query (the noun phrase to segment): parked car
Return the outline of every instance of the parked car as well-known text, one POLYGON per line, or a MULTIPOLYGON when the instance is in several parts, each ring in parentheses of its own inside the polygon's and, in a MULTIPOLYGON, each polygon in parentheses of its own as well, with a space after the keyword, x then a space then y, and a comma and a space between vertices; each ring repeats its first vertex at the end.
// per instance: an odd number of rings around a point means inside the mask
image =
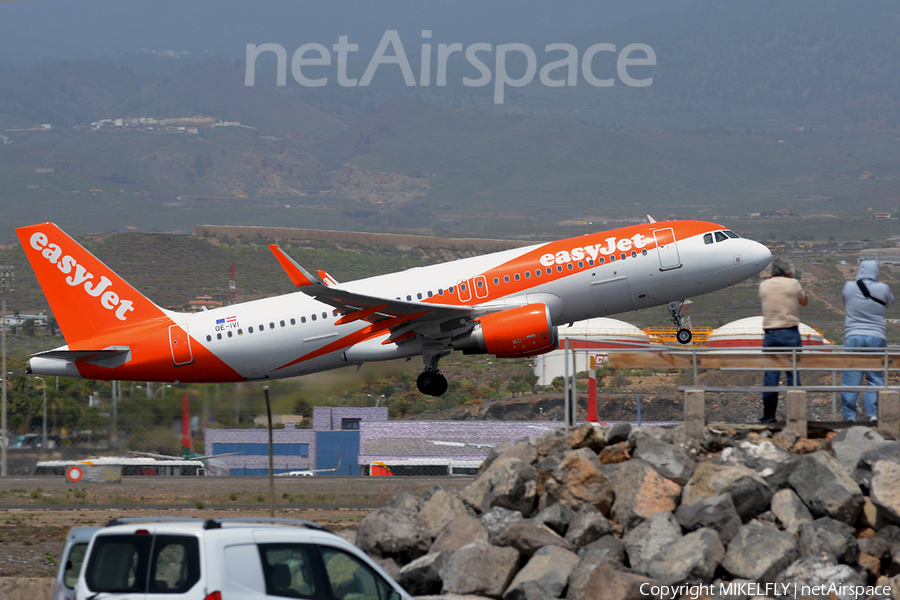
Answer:
POLYGON ((76 598, 102 600, 128 594, 132 597, 143 594, 166 600, 251 600, 285 598, 320 600, 413 600, 410 596, 371 559, 353 545, 322 527, 308 521, 252 518, 208 519, 137 518, 114 520, 93 536, 78 579, 76 598))
POLYGON ((84 557, 93 534, 102 528, 96 527, 74 527, 67 533, 63 550, 58 567, 54 590, 50 600, 73 600, 76 586, 84 557))

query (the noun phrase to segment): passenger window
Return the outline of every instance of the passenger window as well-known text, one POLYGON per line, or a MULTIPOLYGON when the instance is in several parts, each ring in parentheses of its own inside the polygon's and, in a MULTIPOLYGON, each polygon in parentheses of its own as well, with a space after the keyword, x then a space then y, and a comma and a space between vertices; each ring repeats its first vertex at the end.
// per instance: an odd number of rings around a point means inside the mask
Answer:
POLYGON ((283 327, 285 327, 285 321, 283 320, 280 321, 280 326, 283 327))
POLYGON ((637 255, 636 251, 632 250, 631 253, 631 255, 633 258, 637 256, 637 255))
POLYGON ((152 543, 152 537, 148 535, 111 535, 109 536, 99 536, 95 542, 86 571, 86 585, 92 592, 144 592, 146 578, 148 557, 152 543))
POLYGON ((211 335, 207 335, 206 338, 209 343, 212 339, 212 336, 211 335))
POLYGON ((514 276, 514 278, 517 282, 518 281, 520 280, 520 276, 517 272, 514 276))
POLYGON ((227 335, 230 339, 233 335, 232 336, 232 331, 228 331, 227 334, 227 335))
MULTIPOLYGON (((430 289, 427 293, 427 297, 429 298, 433 297, 433 294, 431 290, 430 289)), ((479 284, 481 283, 480 281, 479 284)))
POLYGON ((605 263, 605 259, 604 257, 600 257, 599 260, 599 264, 601 264, 601 265, 605 263))
POLYGON ((525 273, 525 277, 526 279, 530 279, 531 277, 531 273, 530 271, 526 271, 525 273))
POLYGON ((476 282, 476 286, 480 289, 482 289, 484 286, 484 282, 481 280, 477 280, 476 282))
POLYGON ((720 231, 716 231, 715 234, 716 241, 719 242, 724 241, 728 239, 726 235, 720 231))
POLYGON ((504 282, 509 284, 510 280, 509 276, 504 276, 504 282))
POLYGON ((407 295, 406 299, 407 301, 411 301, 412 299, 411 295, 407 295))
POLYGON ((323 320, 327 320, 328 316, 326 312, 322 312, 322 316, 323 320))
POLYGON ((454 292, 454 287, 452 286, 451 285, 448 289, 449 294, 453 294, 454 292))
POLYGON ((542 272, 540 269, 536 269, 535 271, 535 275, 538 277, 540 277, 542 276, 542 272))
POLYGON ((421 293, 417 293, 417 299, 421 300, 422 299, 422 295, 421 293))
POLYGON ((552 274, 552 267, 547 267, 546 272, 548 275, 552 274))
POLYGON ((220 340, 222 339, 222 334, 220 333, 217 334, 217 339, 220 340))
POLYGON ((578 267, 579 269, 583 269, 584 267, 584 263, 583 261, 579 261, 578 263, 578 267))
POLYGON ((620 257, 622 260, 626 259, 626 253, 622 252, 624 253, 621 253, 620 257))
POLYGON ((163 594, 184 593, 191 589, 200 579, 199 550, 199 541, 196 537, 178 536, 166 536, 158 535, 154 544, 154 556, 152 561, 148 592, 152 594, 157 593, 163 594))
POLYGON ((301 318, 301 323, 306 323, 306 319, 307 320, 305 316, 304 316, 302 317, 301 318))
POLYGON ((314 314, 312 314, 311 317, 312 321, 316 321, 317 320, 317 316, 314 314))
POLYGON ((713 243, 713 238, 711 233, 708 233, 703 236, 704 243, 708 245, 713 243))
MULTIPOLYGON (((273 322, 270 322, 269 327, 270 329, 274 329, 275 327, 275 326, 273 322)), ((283 325, 283 320, 282 322, 282 327, 283 325)))
POLYGON ((70 551, 64 575, 64 583, 68 588, 73 589, 77 583, 82 563, 83 563, 88 544, 86 543, 74 544, 70 551))
POLYGON ((321 556, 325 566, 325 571, 334 598, 338 600, 382 600, 388 598, 392 590, 385 580, 369 567, 357 558, 343 551, 325 546, 320 546, 321 556))
POLYGON ((259 330, 260 332, 264 331, 265 327, 263 324, 260 324, 259 326, 259 330))
POLYGON ((573 271, 574 267, 572 263, 570 262, 571 263, 567 263, 567 269, 571 271, 572 269, 573 271))
POLYGON ((251 325, 249 328, 248 326, 248 333, 253 333, 254 329, 251 325))
POLYGON ((318 572, 315 546, 306 544, 258 544, 261 557, 267 595, 283 597, 311 599, 323 599, 328 598, 325 584, 318 572))
POLYGON ((561 272, 560 273, 564 270, 563 269, 562 265, 558 265, 557 268, 557 272, 561 272))
POLYGON ((499 283, 499 279, 498 277, 494 277, 493 279, 493 283, 496 285, 500 284, 499 283))

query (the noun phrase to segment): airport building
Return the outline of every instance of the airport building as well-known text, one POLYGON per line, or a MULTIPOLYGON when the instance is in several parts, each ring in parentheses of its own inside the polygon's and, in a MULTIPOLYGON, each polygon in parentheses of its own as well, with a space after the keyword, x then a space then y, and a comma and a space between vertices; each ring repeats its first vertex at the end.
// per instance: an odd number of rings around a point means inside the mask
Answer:
MULTIPOLYGON (((562 422, 430 421, 388 420, 388 407, 314 407, 311 429, 299 429, 292 423, 285 423, 283 429, 273 429, 274 470, 276 474, 297 471, 318 471, 338 468, 334 471, 316 472, 316 476, 339 475, 463 475, 475 473, 492 447, 504 443, 513 443, 525 437, 541 435, 554 426, 561 426, 562 422)), ((240 453, 219 458, 227 467, 230 475, 268 475, 268 431, 264 428, 252 429, 206 429, 205 454, 240 453)))

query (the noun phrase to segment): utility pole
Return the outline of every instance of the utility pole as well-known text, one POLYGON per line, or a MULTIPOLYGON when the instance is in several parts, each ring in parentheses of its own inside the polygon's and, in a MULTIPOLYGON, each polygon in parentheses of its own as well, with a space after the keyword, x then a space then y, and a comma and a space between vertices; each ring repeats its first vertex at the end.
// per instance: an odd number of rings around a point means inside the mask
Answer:
POLYGON ((14 291, 13 281, 14 277, 14 265, 2 265, 0 269, 0 298, 2 298, 2 307, 0 307, 0 324, 2 328, 0 332, 2 339, 2 373, 2 405, 0 421, 0 435, 2 435, 2 443, 0 443, 0 476, 8 477, 8 462, 7 449, 9 442, 7 403, 7 389, 8 385, 6 333, 6 293, 14 291))

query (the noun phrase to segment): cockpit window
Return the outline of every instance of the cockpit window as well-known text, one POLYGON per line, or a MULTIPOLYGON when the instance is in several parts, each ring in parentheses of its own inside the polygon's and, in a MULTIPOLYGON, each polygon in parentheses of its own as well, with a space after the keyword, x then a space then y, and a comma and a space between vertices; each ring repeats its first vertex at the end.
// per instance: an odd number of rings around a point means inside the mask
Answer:
POLYGON ((740 236, 739 236, 735 233, 729 230, 725 230, 724 233, 729 237, 735 239, 739 239, 740 236))
POLYGON ((713 238, 711 233, 708 233, 703 236, 704 243, 708 245, 713 243, 713 238))
POLYGON ((719 242, 724 241, 728 239, 726 235, 722 232, 718 230, 715 234, 716 242, 719 242))

